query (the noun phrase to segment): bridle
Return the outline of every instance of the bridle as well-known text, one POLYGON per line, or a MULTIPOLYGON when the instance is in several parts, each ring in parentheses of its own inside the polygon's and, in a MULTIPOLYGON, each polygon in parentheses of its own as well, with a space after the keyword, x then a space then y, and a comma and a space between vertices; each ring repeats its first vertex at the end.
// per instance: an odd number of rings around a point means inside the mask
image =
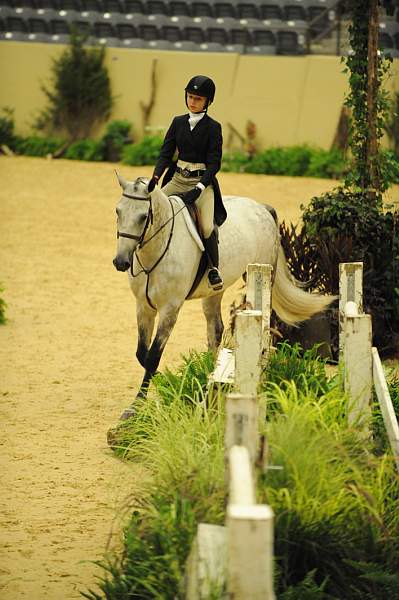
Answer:
POLYGON ((140 246, 144 240, 144 237, 151 220, 152 223, 152 205, 150 197, 134 195, 128 194, 124 192, 121 195, 130 199, 145 201, 149 202, 150 206, 145 225, 143 230, 140 236, 135 235, 117 230, 117 239, 122 237, 139 241, 138 242, 138 246, 140 246))
POLYGON ((163 223, 148 239, 144 239, 150 223, 153 224, 153 214, 151 197, 128 194, 123 191, 122 196, 130 199, 149 202, 149 209, 144 227, 142 232, 139 236, 117 230, 117 239, 122 237, 139 241, 133 253, 130 269, 131 275, 134 278, 143 273, 147 276, 146 291, 147 300, 150 306, 155 310, 156 310, 149 297, 148 291, 149 281, 149 276, 159 264, 167 253, 172 239, 175 222, 175 217, 187 206, 184 205, 175 213, 171 199, 168 197, 169 202, 172 214, 172 216, 163 223), (150 268, 143 267, 136 250, 142 248, 158 235, 159 232, 172 220, 172 225, 169 234, 168 240, 165 248, 161 255, 150 268), (141 269, 135 274, 133 270, 134 259, 133 261, 134 255, 141 269))

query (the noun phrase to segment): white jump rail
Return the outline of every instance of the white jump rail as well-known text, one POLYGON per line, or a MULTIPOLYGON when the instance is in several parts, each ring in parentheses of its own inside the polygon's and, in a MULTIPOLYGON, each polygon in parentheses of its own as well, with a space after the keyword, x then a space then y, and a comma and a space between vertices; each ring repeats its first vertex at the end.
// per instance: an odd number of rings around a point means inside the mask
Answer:
POLYGON ((399 472, 399 428, 398 423, 386 381, 383 369, 377 348, 373 347, 372 349, 373 371, 373 379, 376 392, 390 444, 398 472, 399 472))
POLYGON ((269 506, 256 504, 256 488, 255 465, 259 452, 259 428, 260 414, 257 391, 262 368, 268 356, 270 343, 270 289, 271 267, 267 265, 248 265, 249 298, 252 309, 237 312, 235 323, 235 352, 225 348, 219 353, 215 370, 208 382, 234 383, 234 392, 227 395, 226 403, 225 458, 226 469, 225 474, 228 499, 226 527, 200 524, 187 563, 185 593, 186 600, 205 600, 217 591, 221 593, 226 584, 228 597, 237 600, 274 600, 273 583, 273 511, 269 506))
POLYGON ((230 448, 229 455, 229 472, 230 476, 229 495, 229 503, 227 509, 227 587, 228 597, 238 600, 274 600, 273 581, 273 527, 274 515, 272 510, 269 506, 256 504, 253 471, 253 465, 248 449, 244 446, 235 445, 230 448))

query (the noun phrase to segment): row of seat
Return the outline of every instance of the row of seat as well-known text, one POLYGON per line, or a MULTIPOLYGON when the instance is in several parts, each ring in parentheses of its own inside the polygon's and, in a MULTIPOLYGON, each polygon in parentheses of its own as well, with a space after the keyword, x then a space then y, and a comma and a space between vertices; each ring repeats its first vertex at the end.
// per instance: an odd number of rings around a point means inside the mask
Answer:
POLYGON ((222 44, 238 44, 244 46, 275 46, 278 54, 300 54, 304 52, 305 46, 306 22, 287 22, 248 20, 239 20, 228 18, 211 19, 206 17, 191 19, 187 17, 167 17, 160 15, 133 15, 89 13, 78 13, 74 11, 63 11, 20 9, 7 9, 0 10, 0 30, 4 32, 18 32, 24 34, 68 35, 72 28, 82 33, 100 38, 115 38, 120 40, 141 39, 145 41, 162 40, 174 43, 185 41, 197 44, 215 43, 222 44))
MULTIPOLYGON (((16 8, 20 7, 41 8, 51 8, 55 10, 75 10, 79 12, 85 11, 148 14, 146 15, 160 14, 168 16, 181 16, 222 18, 227 17, 240 19, 244 18, 265 19, 298 20, 310 21, 328 9, 334 0, 233 0, 229 1, 221 0, 151 0, 144 2, 140 0, 1 0, 1 4, 16 8)), ((328 20, 328 13, 324 16, 328 20)))
MULTIPOLYGON (((110 47, 133 48, 156 50, 166 50, 190 52, 214 52, 233 53, 257 55, 277 55, 277 45, 249 45, 245 46, 240 44, 221 44, 214 42, 197 44, 189 41, 184 41, 172 42, 165 40, 151 40, 147 41, 139 38, 133 38, 121 39, 110 37, 95 38, 89 37, 87 43, 89 45, 97 45, 110 47)), ((67 44, 69 41, 69 35, 65 34, 55 34, 53 35, 42 33, 0 32, 0 41, 42 42, 46 43, 67 44)))

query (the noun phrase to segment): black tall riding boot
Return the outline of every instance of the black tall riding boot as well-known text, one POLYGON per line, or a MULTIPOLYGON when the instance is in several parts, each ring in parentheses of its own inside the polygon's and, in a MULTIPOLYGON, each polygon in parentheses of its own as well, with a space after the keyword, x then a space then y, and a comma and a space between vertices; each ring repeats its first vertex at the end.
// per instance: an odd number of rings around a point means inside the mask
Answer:
POLYGON ((222 289, 223 285, 223 280, 220 273, 218 269, 219 263, 219 258, 218 243, 217 236, 214 230, 211 235, 206 239, 204 241, 205 250, 208 258, 209 269, 208 274, 208 283, 211 288, 215 290, 222 289))

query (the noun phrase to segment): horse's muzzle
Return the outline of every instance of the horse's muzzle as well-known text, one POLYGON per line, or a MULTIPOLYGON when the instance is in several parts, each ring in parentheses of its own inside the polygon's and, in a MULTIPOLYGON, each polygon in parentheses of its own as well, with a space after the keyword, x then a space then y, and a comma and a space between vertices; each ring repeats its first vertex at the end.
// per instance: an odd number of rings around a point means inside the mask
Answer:
POLYGON ((124 272, 128 270, 130 266, 130 262, 120 257, 116 256, 113 260, 113 264, 118 271, 120 271, 124 272))

